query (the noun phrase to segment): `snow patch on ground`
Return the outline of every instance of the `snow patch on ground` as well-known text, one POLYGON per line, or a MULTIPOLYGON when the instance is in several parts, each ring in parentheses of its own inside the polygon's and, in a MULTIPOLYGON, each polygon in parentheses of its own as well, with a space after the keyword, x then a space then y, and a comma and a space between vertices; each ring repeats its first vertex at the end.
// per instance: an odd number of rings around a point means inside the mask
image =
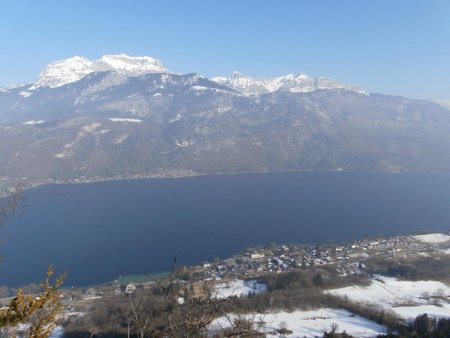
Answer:
POLYGON ((242 297, 254 292, 255 294, 267 291, 267 286, 265 283, 261 283, 255 280, 243 281, 245 280, 234 280, 229 282, 225 283, 216 284, 215 289, 214 287, 213 295, 215 298, 222 299, 235 296, 242 297))
POLYGON ((170 119, 169 122, 170 123, 171 123, 181 120, 182 116, 181 114, 177 113, 177 116, 176 114, 175 118, 170 119))
POLYGON ((422 242, 434 244, 442 243, 446 242, 450 240, 450 236, 442 233, 434 233, 436 234, 432 234, 420 235, 412 236, 413 238, 422 242))
POLYGON ((395 313, 399 315, 402 318, 409 320, 415 319, 418 315, 422 314, 426 314, 429 316, 437 318, 450 318, 450 307, 448 304, 441 306, 430 305, 408 306, 401 306, 395 308, 395 313))
MULTIPOLYGON (((330 331, 333 324, 337 324, 337 332, 345 331, 352 336, 364 338, 375 337, 379 334, 386 333, 386 328, 376 323, 342 309, 335 309, 323 308, 323 309, 304 311, 299 310, 292 312, 281 312, 264 314, 248 315, 247 318, 254 317, 257 322, 261 322, 263 331, 267 333, 273 332, 281 328, 285 328, 294 332, 287 337, 297 338, 304 337, 321 337, 324 330, 330 331)), ((230 326, 228 319, 225 317, 221 317, 212 323, 211 328, 213 331, 230 326)), ((232 315, 231 318, 237 318, 232 315)))
POLYGON ((201 92, 207 91, 220 92, 227 93, 231 93, 233 92, 223 90, 221 89, 209 87, 202 86, 196 85, 195 85, 191 87, 194 91, 201 92))
POLYGON ((45 121, 43 120, 31 120, 29 121, 23 122, 24 125, 37 125, 45 123, 45 121))
POLYGON ((326 293, 332 294, 338 296, 345 297, 354 302, 375 304, 391 310, 399 316, 405 319, 412 319, 421 314, 425 313, 439 317, 450 317, 450 288, 443 283, 436 281, 401 281, 394 278, 380 276, 375 277, 369 286, 352 286, 326 291, 326 293))
MULTIPOLYGON (((83 312, 69 312, 65 313, 61 314, 63 315, 58 316, 58 318, 66 320, 69 320, 77 317, 81 317, 85 315, 85 313, 83 312)), ((64 327, 61 325, 57 325, 51 334, 49 338, 60 338, 64 336, 64 327)))
POLYGON ((141 119, 125 118, 110 118, 108 119, 112 121, 113 122, 122 122, 137 123, 141 123, 142 121, 141 119))
POLYGON ((185 140, 181 141, 177 140, 175 142, 177 146, 182 147, 186 147, 190 145, 190 142, 189 142, 185 140))
POLYGON ((204 91, 209 89, 208 87, 195 85, 195 86, 190 87, 194 90, 200 91, 204 91))
POLYGON ((32 93, 25 91, 23 91, 18 94, 24 97, 28 97, 32 95, 32 93))

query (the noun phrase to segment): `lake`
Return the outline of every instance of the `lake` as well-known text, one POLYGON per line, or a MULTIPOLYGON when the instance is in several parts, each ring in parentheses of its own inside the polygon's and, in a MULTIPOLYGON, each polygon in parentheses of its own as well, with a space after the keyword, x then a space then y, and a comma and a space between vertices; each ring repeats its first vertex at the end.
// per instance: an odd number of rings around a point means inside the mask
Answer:
POLYGON ((49 185, 26 191, 26 205, 21 216, 10 221, 0 232, 0 238, 8 240, 0 249, 3 261, 0 265, 0 285, 19 285, 41 280, 49 263, 59 271, 68 270, 67 285, 85 285, 101 283, 122 275, 139 274, 169 270, 176 254, 179 263, 194 264, 217 257, 223 258, 233 255, 246 247, 272 243, 326 244, 359 239, 365 236, 405 234, 417 231, 448 231, 450 227, 450 173, 419 173, 397 174, 326 172, 292 172, 288 173, 244 174, 181 178, 113 181, 72 185, 49 185))

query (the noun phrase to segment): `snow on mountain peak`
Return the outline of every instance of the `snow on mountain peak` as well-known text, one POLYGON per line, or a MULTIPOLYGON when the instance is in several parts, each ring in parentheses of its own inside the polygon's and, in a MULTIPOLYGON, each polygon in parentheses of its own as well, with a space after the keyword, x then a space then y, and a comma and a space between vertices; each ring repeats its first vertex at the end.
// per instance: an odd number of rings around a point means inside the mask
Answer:
MULTIPOLYGON (((134 77, 149 73, 164 73, 171 74, 162 64, 159 60, 147 56, 135 57, 124 54, 116 55, 105 55, 98 59, 92 60, 84 57, 76 56, 63 60, 52 62, 43 69, 35 83, 30 86, 27 90, 32 91, 43 87, 54 88, 60 87, 66 84, 73 83, 78 81, 87 75, 95 72, 108 71, 113 71, 123 76, 134 77)), ((211 80, 234 89, 244 95, 258 95, 280 91, 285 91, 295 93, 303 93, 323 89, 344 89, 364 93, 360 88, 354 86, 341 83, 331 78, 321 77, 310 77, 302 73, 298 74, 290 74, 283 76, 271 78, 253 78, 245 75, 235 70, 229 77, 214 77, 211 80)), ((0 92, 6 92, 8 88, 1 88, 0 92)))
POLYGON ((239 72, 235 71, 228 77, 213 77, 211 80, 223 85, 227 86, 240 92, 245 95, 259 95, 279 91, 286 91, 296 93, 303 93, 323 89, 345 89, 361 93, 365 93, 358 87, 341 83, 331 78, 321 77, 310 77, 302 73, 296 75, 294 74, 290 74, 283 76, 271 78, 254 78, 244 75, 239 72))
POLYGON ((0 92, 3 93, 7 93, 12 90, 22 87, 26 87, 26 85, 12 84, 11 85, 3 86, 5 87, 0 87, 0 92))
POLYGON ((233 78, 245 77, 241 72, 237 71, 233 71, 231 75, 232 79, 233 78))
POLYGON ((158 60, 147 56, 139 57, 134 57, 124 54, 120 54, 118 55, 106 55, 102 57, 99 61, 109 66, 115 71, 123 75, 132 76, 138 76, 147 73, 167 73, 168 71, 163 67, 162 62, 158 60))
POLYGON ((43 87, 57 88, 66 84, 78 81, 85 76, 93 72, 106 71, 114 71, 120 74, 133 77, 148 73, 165 73, 169 72, 163 66, 161 61, 155 59, 147 56, 139 57, 134 57, 124 54, 117 55, 105 55, 98 59, 93 61, 83 57, 77 56, 63 60, 53 62, 46 66, 40 74, 37 81, 28 89, 33 90, 43 87))

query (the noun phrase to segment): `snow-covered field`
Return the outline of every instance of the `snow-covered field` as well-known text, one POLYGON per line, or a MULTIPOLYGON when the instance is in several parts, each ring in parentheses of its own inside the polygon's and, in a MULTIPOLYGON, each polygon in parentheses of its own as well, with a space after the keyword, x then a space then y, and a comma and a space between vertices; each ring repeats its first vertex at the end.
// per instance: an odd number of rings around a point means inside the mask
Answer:
MULTIPOLYGON (((264 332, 269 333, 281 328, 285 328, 292 331, 288 336, 293 338, 322 336, 324 330, 330 331, 333 324, 337 324, 337 332, 345 331, 353 336, 362 338, 375 337, 381 333, 386 333, 386 328, 376 323, 342 309, 335 309, 323 308, 323 309, 304 311, 299 310, 292 312, 282 312, 263 314, 257 314, 255 318, 251 315, 257 321, 262 321, 262 328, 264 332)), ((229 321, 226 317, 222 317, 213 322, 211 328, 213 331, 219 328, 225 328, 230 326, 229 321)))
POLYGON ((376 276, 369 286, 353 286, 332 290, 328 290, 327 293, 343 297, 348 297, 349 300, 362 303, 370 303, 390 309, 399 316, 405 319, 412 319, 421 314, 426 313, 433 316, 440 317, 450 317, 450 288, 446 285, 440 282, 434 281, 401 281, 394 278, 380 276, 376 276))
POLYGON ((259 283, 258 281, 254 280, 247 281, 241 280, 234 280, 227 283, 216 284, 213 294, 214 297, 220 299, 236 296, 240 297, 243 296, 247 296, 251 292, 259 293, 267 290, 267 286, 263 283, 259 283))
POLYGON ((412 236, 413 238, 422 242, 427 243, 435 244, 442 243, 446 242, 450 240, 450 236, 442 233, 436 233, 432 234, 420 235, 412 236))

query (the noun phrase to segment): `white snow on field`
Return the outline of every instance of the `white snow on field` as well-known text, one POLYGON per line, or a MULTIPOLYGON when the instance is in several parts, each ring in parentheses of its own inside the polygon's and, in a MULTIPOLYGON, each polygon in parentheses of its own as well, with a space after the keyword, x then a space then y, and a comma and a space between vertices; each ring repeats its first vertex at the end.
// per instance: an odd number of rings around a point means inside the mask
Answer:
MULTIPOLYGON (((85 315, 85 313, 83 312, 68 312, 66 313, 61 314, 63 315, 58 316, 58 319, 62 319, 67 320, 73 319, 77 317, 81 317, 85 315)), ((57 325, 51 334, 49 338, 59 338, 63 337, 64 333, 64 327, 61 325, 57 325)))
POLYGON ((339 289, 331 290, 326 291, 327 293, 347 298, 354 302, 375 304, 391 310, 399 316, 405 319, 412 319, 421 314, 426 313, 433 316, 442 317, 450 317, 450 288, 446 285, 437 281, 401 281, 394 278, 381 276, 377 276, 369 286, 351 286, 339 289))
MULTIPOLYGON (((262 322, 262 330, 267 333, 273 332, 283 327, 294 332, 287 336, 291 338, 310 337, 321 337, 324 330, 330 331, 332 325, 336 323, 338 332, 345 331, 352 336, 364 338, 375 337, 379 334, 386 333, 386 328, 376 323, 342 309, 335 309, 323 308, 323 309, 304 311, 298 310, 290 313, 286 312, 282 312, 252 315, 248 315, 247 318, 254 318, 258 322, 262 322)), ((211 329, 213 331, 230 326, 229 320, 224 316, 213 322, 211 329)), ((231 319, 237 317, 232 315, 231 319)))
POLYGON ((142 121, 141 119, 125 118, 110 118, 108 119, 114 122, 124 122, 137 123, 141 123, 142 121))
POLYGON ((441 306, 429 305, 409 306, 405 306, 395 307, 394 312, 402 318, 409 320, 415 319, 418 315, 422 314, 426 314, 429 316, 437 318, 450 318, 450 307, 449 304, 441 306))
POLYGON ((213 292, 213 297, 220 299, 226 298, 234 296, 243 297, 241 296, 246 296, 251 292, 259 293, 267 291, 267 285, 259 282, 255 280, 246 281, 242 280, 234 280, 227 283, 221 283, 216 285, 213 292))
POLYGON ((450 240, 450 236, 445 234, 439 233, 434 233, 436 234, 432 234, 420 235, 412 236, 413 238, 422 242, 435 244, 437 243, 441 243, 446 242, 450 240))
POLYGON ((31 120, 29 121, 23 122, 24 125, 37 125, 42 124, 46 121, 42 120, 31 120))

